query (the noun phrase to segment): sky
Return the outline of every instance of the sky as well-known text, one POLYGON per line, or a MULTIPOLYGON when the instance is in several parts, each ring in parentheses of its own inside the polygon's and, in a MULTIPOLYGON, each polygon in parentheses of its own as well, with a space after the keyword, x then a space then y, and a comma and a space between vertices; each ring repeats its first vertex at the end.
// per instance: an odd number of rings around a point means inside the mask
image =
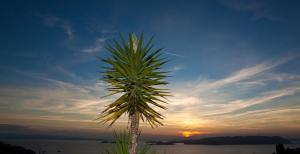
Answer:
POLYGON ((126 115, 117 121, 113 127, 109 128, 95 120, 105 106, 114 100, 117 96, 102 98, 107 92, 100 73, 102 64, 96 57, 105 57, 109 55, 104 45, 113 38, 118 38, 119 33, 126 35, 131 32, 139 33, 144 32, 147 40, 153 35, 155 47, 164 47, 163 53, 171 61, 162 69, 170 71, 171 77, 167 78, 169 88, 173 96, 169 98, 168 110, 159 110, 165 117, 164 126, 153 129, 146 123, 140 123, 143 136, 176 137, 235 135, 279 135, 289 137, 300 137, 300 19, 299 1, 295 0, 286 1, 274 0, 251 0, 169 1, 113 1, 53 0, 40 1, 36 0, 22 1, 1 1, 0 12, 0 134, 42 134, 93 137, 108 137, 114 129, 126 129, 128 123, 126 115))

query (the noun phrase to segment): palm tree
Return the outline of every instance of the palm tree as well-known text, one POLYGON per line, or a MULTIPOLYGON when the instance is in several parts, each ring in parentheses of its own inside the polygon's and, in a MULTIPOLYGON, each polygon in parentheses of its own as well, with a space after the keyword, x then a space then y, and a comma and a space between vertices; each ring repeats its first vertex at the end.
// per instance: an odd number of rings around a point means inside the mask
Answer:
POLYGON ((129 135, 131 135, 130 140, 130 154, 137 154, 137 140, 139 132, 139 125, 140 119, 143 121, 147 121, 153 128, 164 124, 160 121, 164 118, 163 115, 157 112, 154 107, 157 107, 163 109, 167 108, 160 103, 166 103, 166 96, 170 96, 168 89, 160 88, 164 85, 169 84, 163 80, 167 77, 167 72, 161 71, 161 67, 167 62, 165 58, 162 57, 161 48, 153 50, 152 38, 144 44, 143 32, 139 38, 134 34, 130 33, 127 42, 120 34, 120 41, 113 39, 112 42, 108 43, 106 48, 111 53, 110 57, 101 59, 106 65, 103 72, 103 80, 109 85, 108 89, 111 93, 106 96, 117 94, 121 96, 106 107, 99 117, 103 123, 110 122, 109 126, 113 125, 115 121, 123 115, 126 114, 130 123, 129 135))

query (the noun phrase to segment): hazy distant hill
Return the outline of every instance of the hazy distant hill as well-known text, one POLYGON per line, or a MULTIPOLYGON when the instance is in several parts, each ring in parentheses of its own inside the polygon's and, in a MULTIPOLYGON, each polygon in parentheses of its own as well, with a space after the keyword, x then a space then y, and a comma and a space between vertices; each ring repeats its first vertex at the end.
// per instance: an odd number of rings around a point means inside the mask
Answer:
MULTIPOLYGON (((213 145, 238 145, 253 144, 251 145, 258 144, 279 144, 279 143, 284 144, 288 144, 292 143, 288 140, 284 138, 277 136, 236 136, 232 137, 212 137, 199 139, 191 140, 184 140, 176 141, 164 142, 164 144, 173 144, 177 143, 192 144, 213 145)), ((150 144, 155 144, 159 145, 162 143, 160 142, 153 142, 150 144)))

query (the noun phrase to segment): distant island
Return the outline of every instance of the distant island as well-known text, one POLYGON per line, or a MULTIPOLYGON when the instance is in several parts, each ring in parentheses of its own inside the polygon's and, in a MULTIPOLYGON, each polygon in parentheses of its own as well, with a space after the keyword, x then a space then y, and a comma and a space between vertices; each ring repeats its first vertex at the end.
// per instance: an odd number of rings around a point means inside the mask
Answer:
POLYGON ((104 140, 100 142, 102 143, 106 143, 115 144, 117 142, 113 141, 110 141, 104 140))
POLYGON ((171 142, 157 141, 150 141, 148 142, 147 143, 147 144, 152 145, 173 145, 179 142, 169 141, 171 142))
POLYGON ((211 137, 199 139, 187 140, 179 140, 175 141, 161 142, 162 141, 157 142, 153 141, 147 143, 149 144, 154 145, 172 145, 177 143, 190 144, 212 145, 250 145, 269 144, 291 144, 291 141, 288 140, 284 138, 277 136, 235 136, 233 137, 228 136, 224 137, 211 137))

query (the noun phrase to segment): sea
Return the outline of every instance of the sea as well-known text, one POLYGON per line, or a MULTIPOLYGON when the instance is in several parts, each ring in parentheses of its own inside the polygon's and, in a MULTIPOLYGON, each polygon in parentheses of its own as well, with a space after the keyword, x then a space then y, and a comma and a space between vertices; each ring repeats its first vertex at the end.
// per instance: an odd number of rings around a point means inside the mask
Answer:
MULTIPOLYGON (((7 139, 5 140, 1 140, 2 142, 14 145, 22 146, 23 147, 34 150, 38 154, 98 154, 106 154, 108 150, 115 146, 114 144, 108 143, 101 143, 101 141, 89 140, 41 140, 17 139, 19 140, 13 139, 7 139)), ((275 145, 191 145, 178 144, 174 145, 151 145, 149 153, 151 154, 154 150, 158 154, 272 154, 275 150, 275 145)), ((293 144, 285 145, 291 148, 300 147, 300 143, 295 143, 297 144, 293 144)))

